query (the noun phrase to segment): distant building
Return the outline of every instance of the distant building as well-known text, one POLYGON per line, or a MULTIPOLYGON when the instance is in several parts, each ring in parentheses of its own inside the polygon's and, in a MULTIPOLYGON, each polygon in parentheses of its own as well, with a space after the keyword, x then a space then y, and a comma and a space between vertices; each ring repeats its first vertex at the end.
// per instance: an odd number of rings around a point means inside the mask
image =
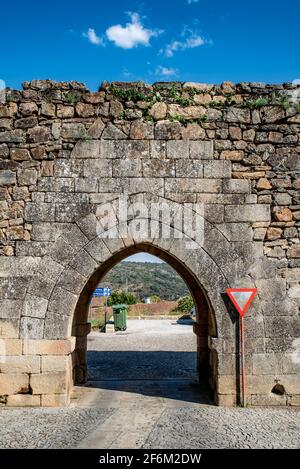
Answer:
POLYGON ((151 304, 152 302, 151 303, 151 298, 149 297, 145 297, 144 299, 144 303, 147 304, 151 304))

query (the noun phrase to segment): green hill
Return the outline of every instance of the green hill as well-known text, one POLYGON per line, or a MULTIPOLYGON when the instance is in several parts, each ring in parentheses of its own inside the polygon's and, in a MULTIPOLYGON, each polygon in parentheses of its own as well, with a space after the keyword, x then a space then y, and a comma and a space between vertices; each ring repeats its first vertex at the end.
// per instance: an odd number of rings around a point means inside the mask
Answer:
POLYGON ((135 293, 141 298, 156 295, 165 300, 176 300, 182 296, 189 294, 189 291, 185 283, 173 268, 166 263, 132 262, 123 261, 116 265, 104 278, 101 283, 107 283, 111 284, 113 290, 126 290, 135 293))

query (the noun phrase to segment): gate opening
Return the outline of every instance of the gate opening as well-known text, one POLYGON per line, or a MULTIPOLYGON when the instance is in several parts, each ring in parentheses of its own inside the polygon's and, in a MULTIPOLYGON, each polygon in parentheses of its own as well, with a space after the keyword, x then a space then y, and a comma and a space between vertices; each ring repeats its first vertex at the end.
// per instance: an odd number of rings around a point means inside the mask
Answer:
POLYGON ((113 388, 122 386, 135 392, 152 395, 163 392, 153 385, 153 380, 162 379, 174 379, 186 381, 188 374, 189 380, 193 379, 194 384, 207 385, 214 391, 215 387, 215 357, 210 351, 210 337, 216 336, 215 322, 207 299, 200 284, 193 274, 177 259, 161 249, 151 245, 143 244, 128 247, 113 255, 109 260, 102 264, 86 284, 77 304, 73 324, 73 333, 76 337, 76 347, 73 356, 73 379, 75 384, 113 388), (184 282, 186 292, 190 294, 195 304, 190 318, 185 327, 177 316, 176 321, 168 320, 163 325, 157 320, 145 320, 136 317, 128 320, 128 330, 117 335, 101 334, 93 332, 88 336, 90 320, 92 321, 90 304, 94 290, 100 284, 107 285, 113 268, 123 260, 137 253, 146 253, 151 254, 171 266, 184 282), (125 338, 131 335, 131 339, 138 340, 146 326, 147 330, 146 337, 158 342, 153 351, 147 339, 144 347, 133 350, 128 349, 125 338), (188 346, 186 351, 183 343, 178 351, 172 349, 172 336, 174 330, 174 341, 182 340, 188 346), (138 386, 135 391, 132 385, 133 381, 143 381, 142 388, 138 386), (159 335, 165 338, 160 345, 159 341, 159 335), (171 328, 168 333, 164 326, 171 328), (187 336, 193 330, 193 335, 187 336))

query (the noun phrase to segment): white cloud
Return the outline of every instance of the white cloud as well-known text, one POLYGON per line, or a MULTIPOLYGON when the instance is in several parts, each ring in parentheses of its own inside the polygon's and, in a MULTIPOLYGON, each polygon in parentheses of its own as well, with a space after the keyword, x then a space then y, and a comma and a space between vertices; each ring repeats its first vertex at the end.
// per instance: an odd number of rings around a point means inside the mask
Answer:
POLYGON ((93 28, 89 28, 87 32, 88 33, 83 33, 83 36, 87 38, 91 44, 98 45, 103 45, 103 40, 101 37, 97 36, 96 32, 93 28))
POLYGON ((197 33, 192 31, 187 32, 189 33, 183 33, 183 38, 180 40, 175 40, 170 43, 166 45, 165 50, 163 51, 166 57, 173 57, 174 53, 180 51, 184 51, 187 49, 191 49, 199 47, 203 45, 207 42, 204 38, 197 33))
POLYGON ((162 66, 158 66, 155 72, 155 75, 164 77, 168 77, 175 76, 178 74, 178 70, 173 68, 169 68, 162 66))
POLYGON ((138 13, 128 13, 132 22, 127 23, 125 27, 119 24, 109 27, 106 31, 106 35, 109 40, 113 42, 118 47, 125 49, 131 49, 139 45, 149 46, 151 37, 155 37, 159 35, 162 31, 148 29, 144 27, 141 21, 140 17, 138 13))

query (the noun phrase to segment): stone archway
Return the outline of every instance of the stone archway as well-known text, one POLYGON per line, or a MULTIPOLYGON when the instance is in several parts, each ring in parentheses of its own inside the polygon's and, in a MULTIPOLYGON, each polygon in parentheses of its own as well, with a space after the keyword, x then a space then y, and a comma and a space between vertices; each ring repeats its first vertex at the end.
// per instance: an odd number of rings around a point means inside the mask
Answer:
MULTIPOLYGON (((231 376, 230 385, 218 390, 222 384, 218 371, 221 361, 227 359, 222 353, 222 341, 225 340, 230 351, 235 354, 235 343, 230 320, 220 294, 230 285, 229 275, 234 275, 237 256, 229 251, 229 244, 224 235, 207 223, 207 245, 198 245, 193 249, 189 249, 187 243, 193 241, 185 235, 178 239, 165 239, 155 238, 135 239, 131 237, 124 238, 120 236, 116 238, 102 237, 97 228, 97 218, 91 214, 77 221, 77 226, 81 229, 73 236, 64 235, 57 239, 51 257, 52 261, 57 255, 66 257, 65 268, 58 274, 49 299, 45 321, 44 338, 54 340, 72 338, 72 354, 69 354, 67 376, 69 397, 73 383, 84 383, 86 376, 86 352, 89 327, 87 320, 89 299, 95 287, 110 268, 124 258, 135 252, 146 251, 164 259, 181 275, 188 285, 197 306, 197 323, 194 328, 197 338, 198 366, 200 379, 208 379, 214 391, 216 404, 228 403, 232 405, 236 400, 235 368, 228 370, 227 374, 231 376), (218 249, 212 250, 210 240, 213 236, 218 242, 218 249), (71 245, 76 249, 69 250, 71 245)), ((120 223, 117 227, 118 232, 122 232, 120 223)), ((173 225, 172 230, 178 231, 173 225)))
POLYGON ((72 382, 72 357, 77 336, 86 336, 85 326, 72 328, 75 310, 82 293, 99 268, 124 249, 139 243, 164 251, 197 280, 214 314, 217 337, 211 337, 210 345, 218 404, 236 404, 238 366, 235 327, 232 323, 222 297, 227 287, 256 287, 258 292, 247 318, 246 349, 248 400, 251 405, 293 405, 299 398, 299 366, 295 361, 299 331, 299 205, 298 149, 299 115, 296 108, 286 110, 273 103, 272 93, 290 94, 290 85, 272 87, 254 83, 211 85, 191 83, 176 83, 177 94, 174 101, 173 83, 146 85, 139 83, 104 83, 98 93, 91 93, 81 84, 34 80, 24 84, 24 92, 8 91, 10 99, 0 110, 6 119, 2 131, 1 208, 0 327, 1 355, 5 360, 0 373, 0 393, 6 405, 66 405, 72 382), (193 252, 186 249, 182 238, 173 241, 143 237, 137 240, 122 236, 117 239, 97 238, 97 208, 125 193, 134 201, 137 196, 166 203, 178 210, 185 204, 204 204, 204 239, 193 252), (262 89, 268 103, 260 109, 252 109, 253 102, 261 97, 262 89), (279 397, 271 391, 279 381, 287 393, 279 397), (188 98, 189 106, 179 106, 177 97, 188 98), (219 109, 211 109, 210 102, 218 99, 222 105, 219 109), (229 90, 233 99, 224 99, 229 90))
POLYGON ((85 286, 80 296, 76 306, 73 322, 72 335, 76 336, 76 345, 73 357, 73 378, 75 384, 82 384, 86 382, 87 368, 87 335, 89 331, 88 316, 90 299, 95 288, 110 269, 128 256, 141 252, 147 252, 158 257, 166 262, 173 267, 176 272, 180 275, 187 285, 195 302, 196 310, 196 322, 193 329, 197 337, 197 367, 199 375, 199 381, 204 382, 208 382, 214 391, 216 384, 216 365, 214 362, 215 355, 212 354, 209 346, 211 342, 210 338, 216 339, 217 335, 217 327, 213 311, 208 299, 199 281, 186 265, 177 258, 166 251, 158 247, 153 243, 138 243, 118 251, 114 254, 95 271, 85 286))

